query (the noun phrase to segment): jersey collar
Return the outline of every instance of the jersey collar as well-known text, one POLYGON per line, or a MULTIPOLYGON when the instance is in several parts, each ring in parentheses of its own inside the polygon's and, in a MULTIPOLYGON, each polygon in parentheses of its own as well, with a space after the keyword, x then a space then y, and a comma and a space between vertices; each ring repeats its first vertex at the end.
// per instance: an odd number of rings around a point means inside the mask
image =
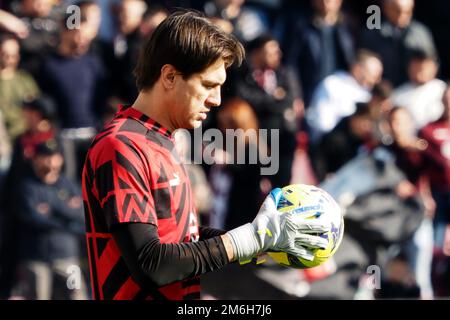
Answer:
POLYGON ((159 133, 169 138, 172 138, 172 132, 170 131, 159 123, 144 114, 136 109, 131 107, 130 105, 119 105, 119 112, 124 116, 133 118, 141 122, 149 129, 159 133))

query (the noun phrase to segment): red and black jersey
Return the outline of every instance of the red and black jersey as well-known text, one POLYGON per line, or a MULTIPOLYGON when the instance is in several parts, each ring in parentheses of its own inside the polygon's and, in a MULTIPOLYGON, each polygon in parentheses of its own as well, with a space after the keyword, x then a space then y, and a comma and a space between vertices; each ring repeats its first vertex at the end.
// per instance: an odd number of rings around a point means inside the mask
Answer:
POLYGON ((161 243, 176 243, 197 241, 199 237, 197 219, 190 183, 184 167, 177 157, 170 132, 145 115, 131 107, 122 107, 111 122, 95 138, 88 153, 83 173, 83 193, 86 221, 86 231, 93 295, 93 299, 172 299, 176 300, 198 298, 200 289, 198 276, 161 287, 143 289, 133 280, 129 271, 111 234, 111 229, 117 224, 134 222, 156 225, 161 243))

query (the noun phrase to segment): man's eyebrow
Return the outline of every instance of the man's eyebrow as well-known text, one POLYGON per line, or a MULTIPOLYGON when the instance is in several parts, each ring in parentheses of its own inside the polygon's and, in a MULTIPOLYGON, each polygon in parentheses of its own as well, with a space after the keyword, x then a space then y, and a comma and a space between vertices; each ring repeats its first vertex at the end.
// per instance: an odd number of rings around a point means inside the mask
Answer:
POLYGON ((224 84, 225 81, 221 82, 212 80, 204 79, 202 80, 203 84, 205 84, 213 86, 220 85, 220 86, 224 84))

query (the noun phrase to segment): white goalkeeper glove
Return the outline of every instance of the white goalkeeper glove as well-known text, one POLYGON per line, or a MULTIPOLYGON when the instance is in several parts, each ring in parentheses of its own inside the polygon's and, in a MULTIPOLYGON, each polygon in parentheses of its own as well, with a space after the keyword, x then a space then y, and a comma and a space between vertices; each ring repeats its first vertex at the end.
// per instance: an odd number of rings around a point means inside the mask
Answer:
POLYGON ((319 236, 313 234, 326 232, 330 230, 330 224, 318 219, 307 219, 317 213, 313 211, 294 210, 284 213, 277 212, 277 205, 282 194, 281 188, 276 188, 267 196, 253 222, 239 227, 228 232, 234 251, 235 257, 242 263, 247 262, 260 253, 268 251, 282 251, 310 261, 315 257, 309 249, 319 248, 324 249, 328 246, 328 240, 319 236))

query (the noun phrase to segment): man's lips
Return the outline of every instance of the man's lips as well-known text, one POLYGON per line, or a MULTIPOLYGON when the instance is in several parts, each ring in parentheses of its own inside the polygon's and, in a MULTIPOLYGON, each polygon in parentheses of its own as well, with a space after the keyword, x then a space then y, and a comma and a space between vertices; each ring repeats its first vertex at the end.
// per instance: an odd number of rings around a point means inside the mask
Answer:
POLYGON ((203 111, 199 113, 201 120, 205 120, 207 118, 207 114, 209 111, 209 110, 207 111, 203 111))

